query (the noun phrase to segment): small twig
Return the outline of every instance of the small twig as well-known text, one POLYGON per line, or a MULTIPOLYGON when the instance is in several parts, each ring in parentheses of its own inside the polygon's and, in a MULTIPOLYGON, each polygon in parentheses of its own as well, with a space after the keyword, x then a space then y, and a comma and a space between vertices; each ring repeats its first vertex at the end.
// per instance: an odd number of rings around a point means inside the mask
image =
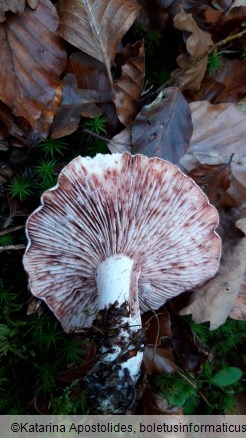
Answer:
MULTIPOLYGON (((194 58, 189 64, 184 67, 180 69, 179 73, 173 78, 165 83, 165 87, 167 86, 168 82, 172 81, 172 84, 178 78, 184 74, 182 73, 184 73, 191 68, 197 63, 203 59, 208 56, 220 47, 228 43, 245 35, 246 34, 246 30, 245 30, 231 36, 229 36, 213 45, 206 51, 194 58)), ((163 89, 162 88, 163 86, 159 88, 163 89)))
POLYGON ((184 67, 179 69, 179 70, 175 77, 173 77, 169 80, 167 81, 156 90, 147 95, 146 94, 142 100, 142 105, 145 105, 144 101, 148 99, 148 100, 157 95, 166 88, 174 84, 178 78, 182 76, 185 72, 191 68, 197 63, 203 59, 208 56, 220 47, 234 40, 242 37, 246 34, 246 30, 244 30, 236 34, 229 36, 222 40, 216 43, 207 50, 193 59, 191 62, 184 67))
POLYGON ((83 132, 84 132, 91 135, 92 136, 100 140, 102 140, 106 142, 107 143, 114 142, 112 143, 123 145, 129 146, 129 144, 125 142, 122 142, 111 139, 108 138, 97 134, 90 130, 85 128, 84 130, 83 128, 83 132))
POLYGON ((84 128, 83 131, 84 132, 100 140, 101 140, 108 142, 112 140, 108 139, 107 138, 97 134, 92 131, 88 129, 84 128))
POLYGON ((16 226, 2 231, 0 231, 0 236, 2 236, 18 230, 26 227, 24 226, 26 225, 18 225, 20 226, 16 226))
POLYGON ((1 246, 0 247, 0 252, 4 251, 13 250, 25 249, 25 245, 21 244, 16 244, 18 245, 1 246))

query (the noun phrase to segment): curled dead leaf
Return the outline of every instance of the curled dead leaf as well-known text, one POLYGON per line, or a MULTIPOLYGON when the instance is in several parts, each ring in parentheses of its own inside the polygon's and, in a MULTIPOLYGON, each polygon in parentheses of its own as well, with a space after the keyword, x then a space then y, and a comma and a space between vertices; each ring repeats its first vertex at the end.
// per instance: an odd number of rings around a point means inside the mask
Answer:
POLYGON ((181 166, 189 172, 201 164, 217 165, 222 163, 228 164, 233 153, 231 165, 231 184, 227 191, 228 195, 232 198, 236 205, 240 206, 241 211, 244 211, 245 207, 246 173, 246 151, 245 147, 246 129, 246 116, 245 112, 238 108, 237 105, 228 103, 213 105, 206 101, 190 103, 193 125, 193 134, 191 139, 191 143, 186 154, 180 160, 181 166))
POLYGON ((144 76, 144 46, 143 42, 138 42, 133 45, 127 45, 121 52, 116 55, 116 63, 121 69, 122 73, 119 79, 114 82, 113 86, 115 93, 113 98, 116 108, 116 112, 121 123, 127 126, 131 124, 134 120, 137 112, 143 86, 144 76))
POLYGON ((151 104, 144 106, 137 116, 132 128, 132 132, 133 154, 143 153, 149 157, 156 156, 168 160, 175 163, 184 155, 188 147, 192 133, 192 126, 189 106, 179 89, 175 87, 169 87, 159 94, 155 100, 151 104))
POLYGON ((224 197, 225 193, 230 186, 231 178, 231 168, 230 164, 212 165, 204 164, 199 166, 190 172, 189 175, 200 187, 204 191, 208 197, 210 202, 217 208, 223 207, 224 203, 224 197))
POLYGON ((59 32, 62 37, 71 44, 85 52, 105 64, 110 82, 112 81, 111 72, 111 64, 115 56, 117 48, 122 38, 133 23, 139 11, 140 7, 132 0, 60 0, 57 5, 59 15, 61 22, 59 28, 59 32))
POLYGON ((176 70, 172 73, 172 77, 183 90, 187 89, 192 90, 198 90, 206 72, 208 60, 208 56, 205 56, 204 58, 197 62, 185 71, 183 71, 194 59, 208 50, 213 44, 211 36, 199 28, 191 14, 187 14, 182 8, 181 12, 176 15, 174 19, 174 28, 191 33, 191 35, 187 38, 186 45, 188 53, 179 55, 177 62, 181 68, 176 70))
POLYGON ((127 127, 118 134, 113 137, 108 143, 108 147, 111 153, 120 153, 127 152, 131 153, 133 148, 132 144, 131 131, 131 127, 127 127))
MULTIPOLYGON (((191 302, 188 306, 181 310, 180 314, 183 315, 191 314, 196 323, 210 322, 210 328, 215 329, 225 322, 232 309, 237 298, 246 268, 246 237, 239 239, 232 239, 227 241, 224 245, 221 263, 219 270, 215 277, 209 281, 201 288, 197 291, 193 293, 191 302)), ((236 226, 245 233, 246 231, 246 217, 242 220, 236 222, 236 226)))
POLYGON ((55 7, 49 0, 40 0, 36 10, 26 8, 21 16, 11 16, 6 22, 0 25, 0 43, 1 47, 0 56, 0 99, 8 105, 14 115, 21 116, 27 120, 33 129, 45 136, 53 119, 55 111, 61 100, 62 94, 62 85, 59 79, 60 75, 65 68, 66 60, 66 53, 62 43, 56 32, 58 24, 58 19, 55 7))
POLYGON ((149 374, 155 373, 160 374, 166 373, 171 374, 179 370, 179 367, 175 363, 170 347, 160 345, 156 347, 152 345, 145 346, 143 361, 146 371, 149 374))
POLYGON ((92 118, 102 113, 101 109, 96 106, 95 102, 99 101, 99 94, 94 90, 89 90, 87 89, 83 90, 77 88, 77 81, 74 75, 70 73, 65 76, 63 80, 63 93, 62 102, 56 112, 51 128, 51 138, 59 138, 71 134, 77 130, 78 128, 81 116, 92 118))
POLYGON ((32 9, 36 9, 38 5, 38 0, 1 0, 0 9, 0 22, 4 22, 6 19, 5 12, 9 11, 16 14, 22 14, 24 11, 26 3, 32 9))

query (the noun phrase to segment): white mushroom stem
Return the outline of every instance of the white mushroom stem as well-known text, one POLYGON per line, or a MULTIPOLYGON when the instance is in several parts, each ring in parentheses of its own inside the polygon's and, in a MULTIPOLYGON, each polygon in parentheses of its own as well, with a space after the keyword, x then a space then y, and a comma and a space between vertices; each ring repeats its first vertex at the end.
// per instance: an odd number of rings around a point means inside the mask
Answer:
MULTIPOLYGON (((108 258, 101 262, 96 271, 96 278, 98 294, 98 310, 106 309, 117 301, 120 307, 123 303, 128 302, 130 313, 129 317, 122 316, 121 321, 121 325, 128 324, 128 329, 121 328, 118 344, 113 346, 113 351, 104 355, 104 360, 109 362, 116 361, 118 356, 122 353, 122 346, 127 345, 129 341, 129 333, 133 335, 138 331, 140 331, 142 326, 138 300, 138 289, 137 289, 139 273, 134 270, 134 261, 128 257, 122 254, 118 254, 108 258)), ((143 354, 140 350, 137 354, 121 364, 122 377, 124 373, 124 369, 128 370, 129 374, 134 382, 138 379, 143 356, 143 354)), ((127 350, 134 349, 134 345, 130 345, 127 350)))

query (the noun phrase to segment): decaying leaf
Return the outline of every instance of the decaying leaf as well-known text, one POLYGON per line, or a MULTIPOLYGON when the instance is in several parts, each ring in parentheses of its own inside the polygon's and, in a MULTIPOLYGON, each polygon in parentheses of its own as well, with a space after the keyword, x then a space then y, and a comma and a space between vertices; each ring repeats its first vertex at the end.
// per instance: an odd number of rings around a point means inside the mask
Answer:
POLYGON ((60 38, 57 36, 56 31, 58 24, 58 19, 55 7, 49 0, 40 0, 36 10, 32 10, 27 7, 22 15, 9 17, 7 21, 0 26, 0 43, 1 47, 0 56, 0 100, 7 104, 12 111, 14 115, 24 117, 29 123, 31 127, 43 135, 47 134, 50 125, 53 119, 55 111, 61 100, 62 94, 62 85, 59 79, 60 75, 65 68, 66 58, 66 53, 60 38))
POLYGON ((111 152, 122 152, 126 151, 133 154, 144 154, 150 157, 155 156, 168 160, 175 163, 184 155, 188 147, 192 133, 192 126, 189 106, 177 87, 169 87, 159 94, 155 100, 148 105, 144 106, 136 118, 132 126, 125 129, 119 134, 113 137, 108 146, 111 152))
POLYGON ((132 153, 133 145, 132 147, 131 127, 127 127, 118 134, 113 137, 108 143, 108 147, 111 153, 120 153, 127 152, 132 153))
POLYGON ((225 59, 222 64, 220 68, 213 76, 216 81, 220 83, 224 86, 222 91, 218 95, 213 103, 232 102, 237 103, 244 94, 245 96, 246 86, 246 65, 245 61, 235 59, 233 60, 225 59))
POLYGON ((181 12, 176 15, 174 19, 174 26, 175 28, 192 34, 187 38, 186 45, 188 54, 182 54, 177 58, 177 62, 181 69, 177 69, 172 73, 172 76, 183 90, 187 89, 192 90, 198 90, 206 72, 208 60, 208 56, 205 57, 183 73, 180 77, 179 75, 182 68, 186 67, 192 60, 206 51, 213 45, 213 42, 210 35, 199 28, 191 14, 186 14, 182 8, 181 12))
POLYGON ((147 343, 154 345, 158 345, 162 343, 162 338, 170 338, 173 334, 171 329, 171 325, 170 316, 165 307, 159 309, 158 313, 154 313, 150 311, 143 314, 142 319, 142 323, 144 327, 145 338, 147 343))
POLYGON ((119 43, 124 35, 133 23, 139 11, 140 7, 132 0, 60 0, 58 3, 58 11, 60 16, 61 22, 59 29, 60 35, 68 42, 105 64, 110 81, 111 79, 111 64, 115 56, 119 43))
POLYGON ((98 94, 98 105, 103 111, 105 116, 110 122, 110 126, 113 130, 118 124, 118 120, 114 103, 112 101, 113 93, 114 93, 112 84, 109 79, 105 65, 96 59, 83 52, 75 52, 69 57, 68 64, 68 72, 71 72, 75 75, 78 82, 78 88, 86 90, 95 90, 98 94))
POLYGON ((35 9, 37 9, 36 8, 38 4, 38 0, 1 0, 0 9, 0 22, 2 22, 6 20, 5 12, 9 11, 16 14, 22 14, 24 11, 26 3, 27 3, 30 8, 35 9))
POLYGON ((122 73, 120 78, 114 82, 113 86, 115 93, 113 100, 115 104, 118 117, 121 122, 122 123, 127 126, 131 124, 134 120, 137 112, 143 86, 144 76, 144 46, 143 42, 138 42, 133 45, 127 45, 116 57, 116 63, 121 69, 122 73))
POLYGON ((184 155, 188 147, 192 133, 192 126, 189 106, 177 87, 169 87, 159 94, 156 99, 151 104, 144 106, 137 116, 132 128, 132 132, 133 154, 141 153, 149 157, 154 156, 160 157, 175 163, 184 155))
POLYGON ((92 118, 103 113, 96 105, 95 102, 99 101, 99 94, 94 90, 84 89, 77 89, 77 81, 74 75, 70 73, 63 78, 63 96, 61 105, 59 106, 55 115, 53 123, 51 127, 51 137, 55 139, 68 135, 76 131, 78 128, 81 116, 92 118))
POLYGON ((3 134, 5 134, 5 137, 11 135, 21 140, 23 137, 23 132, 17 124, 13 115, 7 105, 0 101, 0 118, 1 124, 5 125, 4 126, 4 130, 3 134))
POLYGON ((187 153, 180 161, 181 166, 189 172, 195 168, 200 164, 205 164, 216 165, 221 163, 228 164, 233 153, 234 154, 231 164, 231 184, 227 191, 231 198, 242 208, 245 204, 246 174, 246 150, 245 146, 246 130, 246 116, 245 112, 238 108, 236 104, 225 103, 223 104, 213 105, 205 101, 200 102, 195 102, 190 104, 193 124, 193 133, 190 146, 187 153))
POLYGON ((161 374, 166 373, 170 374, 176 372, 180 368, 176 364, 173 357, 171 350, 168 346, 164 346, 160 345, 156 347, 153 345, 146 345, 145 347, 143 361, 146 371, 149 374, 155 373, 156 374, 161 374))
MULTIPOLYGON (((191 303, 179 312, 183 315, 191 314, 196 323, 202 323, 210 320, 210 328, 215 329, 225 322, 233 307, 240 289, 240 288, 246 268, 246 237, 242 237, 235 245, 234 239, 227 241, 224 245, 222 258, 220 267, 218 272, 214 278, 206 283, 207 284, 193 294, 191 303)), ((246 218, 236 222, 236 226, 245 233, 246 231, 246 218)))
POLYGON ((223 200, 225 193, 230 186, 231 178, 231 168, 230 164, 226 164, 212 165, 204 164, 199 166, 189 173, 189 175, 200 187, 204 191, 208 197, 211 203, 218 208, 223 206, 223 200))
POLYGON ((68 70, 74 73, 78 81, 79 88, 96 90, 99 94, 100 98, 104 103, 100 105, 107 115, 109 105, 114 106, 112 102, 114 102, 119 119, 123 124, 128 125, 133 122, 137 112, 142 90, 144 77, 144 47, 143 42, 138 42, 132 45, 128 44, 122 51, 117 53, 115 63, 120 73, 120 77, 112 83, 109 80, 105 67, 102 63, 88 55, 81 52, 74 53, 69 57, 68 70))
POLYGON ((67 71, 74 74, 78 82, 78 88, 83 89, 95 90, 99 95, 102 101, 112 100, 112 86, 109 80, 105 66, 100 62, 96 59, 82 52, 76 52, 72 53, 68 59, 67 71))

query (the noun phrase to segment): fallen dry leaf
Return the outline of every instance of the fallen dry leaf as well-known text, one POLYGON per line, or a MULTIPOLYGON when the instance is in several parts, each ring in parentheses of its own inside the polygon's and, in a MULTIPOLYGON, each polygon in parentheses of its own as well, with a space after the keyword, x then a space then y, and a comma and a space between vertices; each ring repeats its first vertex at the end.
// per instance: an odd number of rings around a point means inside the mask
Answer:
POLYGON ((58 19, 55 7, 49 0, 40 0, 36 10, 26 9, 22 15, 9 17, 7 21, 0 26, 0 43, 1 47, 0 56, 0 99, 9 106, 14 115, 24 117, 29 123, 31 127, 43 135, 46 135, 53 118, 55 111, 61 100, 62 94, 62 85, 59 79, 60 75, 65 68, 66 60, 66 53, 60 38, 57 36, 56 31, 58 24, 58 19))
POLYGON ((176 15, 174 19, 174 28, 191 33, 191 35, 187 38, 186 45, 188 53, 179 55, 177 59, 177 62, 181 69, 176 69, 172 74, 172 77, 183 90, 187 89, 192 90, 198 90, 206 72, 208 60, 208 56, 205 57, 200 61, 196 63, 190 68, 184 72, 181 76, 179 76, 182 68, 186 67, 192 60, 206 51, 213 45, 213 42, 210 35, 199 28, 191 14, 187 14, 182 8, 181 12, 176 15))
POLYGON ((111 153, 122 153, 127 152, 132 153, 133 145, 132 147, 131 127, 127 127, 118 134, 113 137, 108 143, 108 147, 111 153))
POLYGON ((153 345, 146 345, 144 351, 143 362, 145 369, 148 374, 154 374, 152 373, 159 374, 167 373, 169 374, 174 373, 180 369, 176 364, 171 351, 170 347, 160 345, 156 347, 153 345))
MULTIPOLYGON (((246 237, 243 237, 235 242, 236 239, 228 240, 224 245, 223 250, 223 254, 220 267, 218 272, 214 278, 206 283, 207 284, 197 291, 193 293, 191 302, 188 306, 181 310, 180 315, 186 315, 191 314, 196 323, 210 322, 210 328, 215 329, 225 322, 233 307, 239 292, 240 288, 246 268, 246 237)), ((246 218, 236 222, 236 226, 245 233, 246 231, 246 218)))
POLYGON ((206 194, 208 196, 209 200, 217 209, 223 206, 223 201, 225 193, 228 189, 230 185, 231 179, 231 168, 230 164, 212 165, 204 164, 199 166, 189 173, 189 175, 200 187, 206 194))
POLYGON ((115 103, 117 115, 121 123, 127 126, 133 122, 137 113, 144 80, 144 42, 138 42, 132 45, 127 45, 121 52, 116 55, 115 63, 121 68, 122 73, 119 79, 114 82, 113 86, 115 93, 112 101, 115 103))
POLYGON ((169 314, 165 308, 160 308, 156 314, 151 311, 147 312, 142 315, 142 324, 144 328, 145 338, 147 343, 155 345, 161 344, 162 338, 166 338, 166 337, 170 338, 173 334, 171 328, 171 323, 169 314))
POLYGON ((188 147, 192 133, 192 126, 189 106, 177 87, 169 87, 159 94, 155 100, 151 104, 144 106, 137 116, 132 128, 132 138, 133 148, 132 153, 136 154, 140 153, 149 156, 147 157, 156 156, 168 160, 175 163, 184 155, 188 147))
POLYGON ((6 19, 5 12, 9 11, 16 14, 23 14, 25 7, 26 2, 30 8, 35 9, 36 9, 38 4, 38 0, 1 0, 0 9, 0 22, 4 22, 6 19))
POLYGON ((136 0, 141 7, 141 9, 137 18, 138 21, 144 24, 144 26, 147 31, 151 31, 154 29, 160 32, 166 31, 167 26, 168 18, 169 20, 168 13, 166 3, 170 3, 170 1, 156 0, 148 1, 150 0, 136 0))
POLYGON ((214 103, 233 102, 237 103, 245 94, 246 88, 246 62, 241 60, 233 59, 235 60, 224 59, 220 69, 212 76, 217 82, 221 83, 224 87, 218 95, 214 101, 214 103))
POLYGON ((67 71, 74 74, 78 82, 78 88, 83 89, 95 90, 99 95, 102 101, 112 100, 112 87, 108 77, 107 72, 105 67, 102 63, 83 52, 76 52, 72 53, 68 59, 67 71))
POLYGON ((133 0, 60 0, 57 5, 58 11, 61 21, 59 28, 59 32, 62 37, 71 44, 85 52, 105 64, 109 78, 112 82, 111 75, 111 65, 116 53, 119 44, 122 38, 131 26, 136 18, 140 8, 133 0))
POLYGON ((213 165, 222 164, 228 164, 233 153, 234 154, 231 164, 231 183, 227 192, 237 205, 240 206, 241 211, 245 207, 246 171, 246 150, 245 146, 246 130, 246 114, 234 104, 228 103, 213 105, 205 101, 200 102, 195 102, 190 104, 193 124, 193 133, 190 146, 187 152, 180 160, 181 166, 189 172, 195 168, 200 164, 208 164, 213 165))
POLYGON ((112 154, 116 152, 122 153, 126 151, 133 154, 141 153, 150 157, 157 156, 175 163, 183 156, 188 147, 192 132, 192 125, 190 115, 189 106, 177 87, 169 87, 159 94, 155 100, 150 104, 143 107, 132 126, 127 128, 112 138, 112 140, 107 144, 112 154))
POLYGON ((116 54, 115 63, 121 72, 120 77, 112 83, 109 80, 105 67, 102 63, 86 54, 80 52, 74 53, 70 56, 68 64, 68 70, 74 73, 77 79, 80 88, 96 90, 98 92, 103 103, 100 106, 107 116, 109 104, 113 101, 115 105, 117 114, 119 119, 123 124, 128 125, 135 119, 142 90, 144 77, 144 47, 143 42, 136 42, 135 44, 126 46, 122 51, 116 54))
POLYGON ((113 133, 118 124, 118 120, 114 103, 112 102, 113 92, 112 82, 110 81, 104 64, 103 64, 95 58, 93 58, 87 54, 82 52, 76 52, 69 57, 67 70, 75 75, 80 89, 89 90, 95 90, 98 94, 100 102, 98 105, 102 110, 107 119, 111 121, 108 127, 108 133, 110 133, 110 128, 113 133))
POLYGON ((217 82, 214 78, 207 76, 206 75, 202 82, 199 90, 186 90, 184 93, 185 98, 190 102, 207 100, 211 103, 215 103, 216 99, 223 91, 225 87, 222 83, 217 82))
POLYGON ((103 112, 96 106, 95 102, 99 101, 99 94, 94 90, 85 90, 77 88, 77 81, 74 75, 70 73, 65 76, 63 80, 63 92, 62 103, 57 109, 51 128, 51 138, 58 138, 69 135, 76 131, 78 128, 81 116, 92 118, 99 115, 103 112))
POLYGON ((13 137, 17 137, 18 139, 22 139, 24 133, 23 132, 20 128, 15 121, 15 119, 9 108, 4 103, 0 101, 0 119, 1 121, 4 125, 6 129, 6 133, 9 135, 13 135, 13 137))

